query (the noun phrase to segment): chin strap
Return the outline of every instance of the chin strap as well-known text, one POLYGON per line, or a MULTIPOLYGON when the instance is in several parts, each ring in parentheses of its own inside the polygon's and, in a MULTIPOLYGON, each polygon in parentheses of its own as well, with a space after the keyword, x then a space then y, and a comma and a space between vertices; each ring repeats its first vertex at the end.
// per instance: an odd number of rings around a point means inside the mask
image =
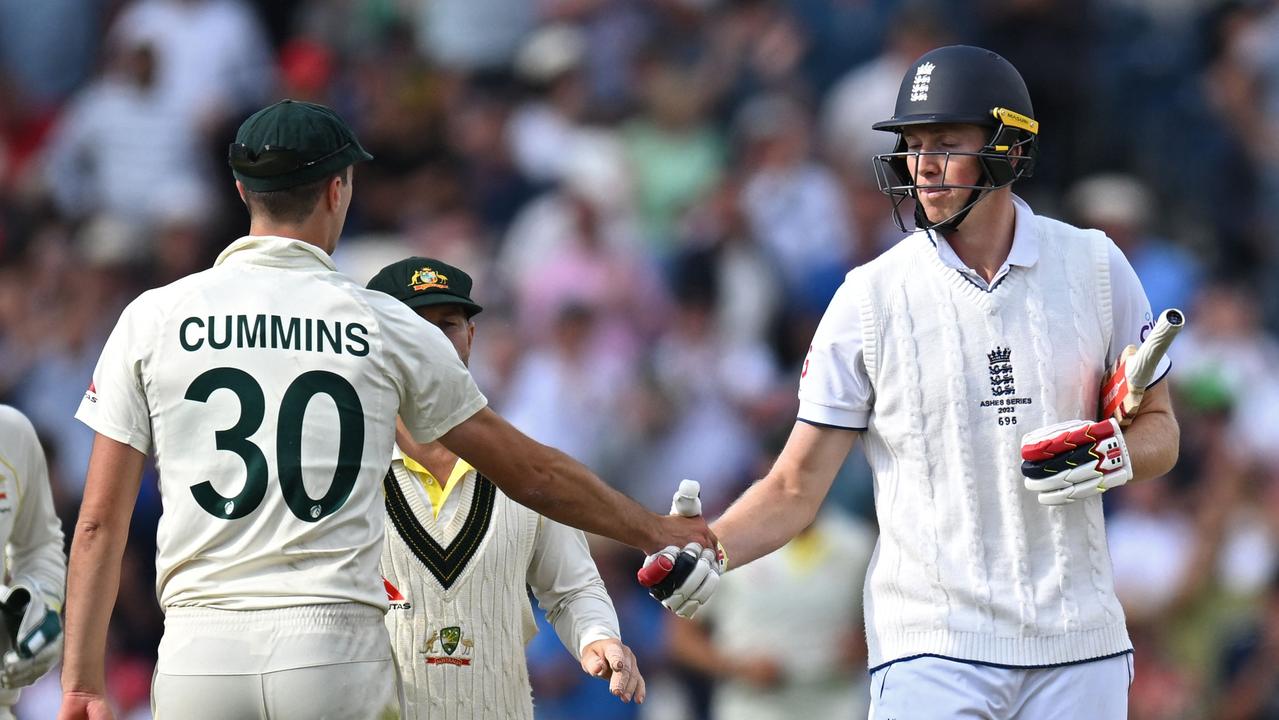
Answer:
POLYGON ((975 205, 987 195, 988 191, 995 188, 970 190, 969 200, 962 209, 941 222, 933 223, 927 217, 921 203, 916 199, 914 214, 915 223, 917 230, 934 230, 944 235, 952 234, 964 220, 975 205))

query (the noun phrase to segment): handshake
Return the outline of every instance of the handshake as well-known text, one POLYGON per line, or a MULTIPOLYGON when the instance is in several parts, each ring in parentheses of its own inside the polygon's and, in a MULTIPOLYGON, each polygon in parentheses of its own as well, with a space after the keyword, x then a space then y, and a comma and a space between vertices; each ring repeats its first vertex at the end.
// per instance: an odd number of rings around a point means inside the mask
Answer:
MULTIPOLYGON (((637 576, 640 584, 648 588, 651 595, 680 617, 691 618, 712 596, 722 574, 727 568, 727 557, 718 541, 715 548, 704 547, 696 542, 685 545, 682 549, 672 545, 647 557, 637 576)), ((696 481, 682 480, 673 500, 670 514, 691 517, 701 516, 700 487, 696 481)))

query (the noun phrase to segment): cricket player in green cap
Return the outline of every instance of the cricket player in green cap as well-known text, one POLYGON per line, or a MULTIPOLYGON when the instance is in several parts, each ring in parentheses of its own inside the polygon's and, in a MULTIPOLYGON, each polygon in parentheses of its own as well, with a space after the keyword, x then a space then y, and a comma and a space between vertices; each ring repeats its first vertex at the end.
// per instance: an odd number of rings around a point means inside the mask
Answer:
POLYGON ((383 540, 382 482, 394 444, 397 414, 414 441, 440 443, 468 460, 506 494, 549 517, 649 551, 672 544, 714 541, 702 520, 657 516, 613 490, 576 461, 521 434, 491 411, 447 338, 397 299, 360 286, 336 271, 329 256, 338 242, 352 195, 352 164, 370 158, 345 122, 324 106, 285 100, 253 114, 241 125, 228 160, 251 219, 250 234, 228 245, 211 268, 141 295, 124 310, 103 350, 77 416, 96 432, 68 571, 62 720, 111 718, 104 688, 106 636, 131 515, 147 453, 154 452, 163 506, 157 534, 157 593, 166 618, 152 691, 153 712, 161 719, 398 719, 402 711, 398 678, 383 618, 388 600, 378 569, 383 540))
MULTIPOLYGON (((391 609, 385 619, 403 676, 407 720, 432 720, 444 713, 454 720, 482 720, 491 716, 511 720, 533 720, 535 712, 524 648, 536 630, 527 593, 531 590, 562 642, 589 675, 608 679, 612 693, 624 701, 643 702, 646 690, 632 651, 621 642, 617 614, 594 562, 584 534, 515 503, 467 461, 439 443, 418 443, 399 425, 395 451, 385 481, 387 523, 381 568, 391 609)), ((469 362, 476 326, 472 318, 483 309, 471 297, 472 279, 465 271, 432 258, 410 257, 382 268, 367 285, 396 298, 445 334, 465 365, 469 362)))

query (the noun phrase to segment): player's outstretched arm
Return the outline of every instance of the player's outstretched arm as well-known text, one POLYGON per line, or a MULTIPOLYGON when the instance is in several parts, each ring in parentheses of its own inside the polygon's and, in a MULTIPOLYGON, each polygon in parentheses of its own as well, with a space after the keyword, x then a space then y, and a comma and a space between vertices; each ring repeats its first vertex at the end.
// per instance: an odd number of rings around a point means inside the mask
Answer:
POLYGON ((668 545, 695 542, 713 547, 716 541, 701 517, 690 518, 657 515, 609 486, 583 465, 562 452, 536 442, 516 429, 489 408, 484 408, 438 439, 444 446, 470 463, 516 501, 552 519, 650 552, 668 545))
POLYGON ((730 568, 741 566, 778 549, 812 523, 835 477, 856 439, 856 431, 811 425, 800 421, 795 425, 781 453, 766 476, 748 489, 712 526, 726 553, 730 568))
POLYGON ((89 462, 82 502, 72 546, 68 571, 65 640, 62 676, 64 699, 59 720, 110 718, 105 701, 105 656, 108 624, 118 591, 122 559, 132 512, 139 487, 145 456, 130 446, 97 433, 89 462))

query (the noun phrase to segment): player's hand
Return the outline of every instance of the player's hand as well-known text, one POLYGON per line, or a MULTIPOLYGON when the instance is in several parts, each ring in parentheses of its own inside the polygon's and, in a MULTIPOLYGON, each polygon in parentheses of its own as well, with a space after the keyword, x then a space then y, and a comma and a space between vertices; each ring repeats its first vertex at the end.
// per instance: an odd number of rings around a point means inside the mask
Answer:
POLYGON ((38 587, 24 584, 17 584, 0 594, 0 614, 4 619, 10 648, 0 659, 0 687, 12 689, 30 685, 47 672, 61 658, 63 639, 61 618, 57 610, 48 605, 38 587))
POLYGON ((1112 418, 1098 422, 1082 420, 1069 421, 1042 428, 1023 436, 1021 448, 1022 462, 1021 468, 1026 489, 1038 493, 1039 503, 1046 505, 1060 505, 1093 496, 1126 484, 1133 476, 1131 460, 1119 423, 1112 418))
POLYGON ((649 590, 650 594, 670 610, 681 617, 692 618, 700 608, 709 601, 718 583, 722 567, 716 551, 696 543, 690 543, 681 549, 672 545, 649 556, 637 574, 639 582, 649 590))
MULTIPOLYGON (((709 538, 705 543, 697 541, 686 543, 682 550, 676 545, 671 545, 647 557, 643 566, 637 574, 639 582, 648 589, 653 597, 681 617, 690 618, 709 600, 727 563, 722 547, 707 528, 709 538)), ((683 480, 673 498, 670 518, 701 518, 700 487, 696 481, 683 480)))
POLYGON ((61 707, 56 720, 114 720, 114 716, 106 699, 103 694, 75 691, 66 691, 63 695, 61 707))
POLYGON ((625 702, 643 703, 646 695, 645 681, 639 671, 636 659, 632 651, 617 638, 607 638, 592 642, 585 647, 581 655, 581 665, 584 671, 591 676, 608 679, 611 693, 625 702))
POLYGON ((702 516, 686 517, 676 515, 658 516, 659 530, 659 536, 662 540, 662 544, 656 546, 663 549, 670 546, 682 547, 691 543, 704 547, 718 547, 718 540, 702 516))

